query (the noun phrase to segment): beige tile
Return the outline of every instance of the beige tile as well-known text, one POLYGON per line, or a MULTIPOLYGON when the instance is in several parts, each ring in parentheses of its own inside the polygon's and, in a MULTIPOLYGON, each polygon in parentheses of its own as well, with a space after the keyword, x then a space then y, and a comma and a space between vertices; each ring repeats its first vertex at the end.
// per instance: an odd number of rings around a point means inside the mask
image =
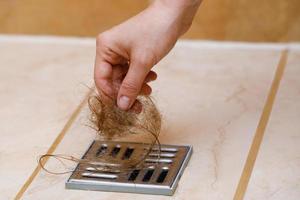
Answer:
MULTIPOLYGON (((194 154, 180 181, 178 188, 173 197, 117 193, 86 191, 66 190, 63 185, 70 175, 55 176, 42 171, 30 186, 24 195, 24 199, 142 199, 219 199, 232 199, 256 128, 272 81, 279 58, 280 52, 267 48, 250 48, 232 45, 224 47, 220 44, 214 46, 204 45, 200 42, 181 42, 156 68, 160 78, 153 84, 156 102, 162 112, 164 121, 161 136, 161 143, 182 144, 190 144, 194 146, 194 154)), ((94 134, 92 130, 84 126, 87 116, 86 109, 72 126, 55 152, 75 155, 80 157, 94 138, 94 134)), ((58 168, 51 159, 47 166, 58 168)))
POLYGON ((91 82, 94 53, 94 42, 80 43, 73 41, 61 43, 58 39, 36 39, 0 36, 0 131, 1 136, 0 143, 0 199, 12 199, 20 188, 30 175, 36 166, 38 156, 45 153, 64 125, 87 92, 86 88, 83 84, 89 85, 91 82))
POLYGON ((275 200, 284 199, 295 200, 300 198, 300 173, 299 169, 300 163, 300 137, 299 133, 300 125, 300 81, 299 77, 300 73, 300 51, 292 51, 289 55, 285 73, 282 80, 276 99, 270 119, 253 171, 246 194, 245 199, 250 200, 257 200, 261 199, 266 200, 270 199, 275 200))

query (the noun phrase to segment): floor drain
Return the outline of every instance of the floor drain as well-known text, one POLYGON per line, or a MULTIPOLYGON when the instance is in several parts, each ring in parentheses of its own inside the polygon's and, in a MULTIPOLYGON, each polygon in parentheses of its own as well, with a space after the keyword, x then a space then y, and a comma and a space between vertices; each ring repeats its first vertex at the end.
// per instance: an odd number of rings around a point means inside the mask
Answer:
MULTIPOLYGON (((97 171, 93 168, 89 167, 84 164, 79 164, 66 183, 66 188, 69 189, 95 190, 102 191, 127 192, 148 194, 171 195, 173 194, 184 169, 186 166, 192 153, 192 146, 161 145, 161 153, 159 158, 158 146, 155 146, 150 153, 145 161, 146 163, 144 168, 140 170, 136 169, 126 173, 121 173, 117 171, 110 172, 106 171, 101 172, 97 171)), ((91 159, 96 162, 99 157, 111 156, 118 159, 128 159, 135 154, 145 150, 147 147, 145 144, 137 143, 113 142, 94 141, 89 148, 83 157, 91 159)))

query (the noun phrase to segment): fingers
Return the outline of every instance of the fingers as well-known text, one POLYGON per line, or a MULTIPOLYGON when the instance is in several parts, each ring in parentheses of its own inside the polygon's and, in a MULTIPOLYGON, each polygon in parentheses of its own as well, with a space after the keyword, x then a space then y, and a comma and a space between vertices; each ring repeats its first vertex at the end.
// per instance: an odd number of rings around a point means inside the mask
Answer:
MULTIPOLYGON (((115 91, 119 91, 120 88, 125 76, 127 71, 128 71, 128 67, 126 70, 126 66, 114 66, 113 69, 113 86, 115 91)), ((147 75, 142 86, 140 90, 139 95, 150 95, 152 91, 151 87, 146 83, 156 80, 157 76, 155 72, 151 71, 147 74, 147 75)), ((115 98, 116 100, 116 97, 115 98)))
POLYGON ((129 111, 132 112, 136 113, 137 114, 141 113, 141 112, 143 108, 142 104, 140 104, 142 103, 136 100, 132 106, 129 111))
POLYGON ((146 95, 147 96, 151 94, 152 90, 152 89, 149 85, 144 83, 141 89, 139 94, 142 95, 146 95))
MULTIPOLYGON (((95 71, 94 73, 96 86, 100 94, 105 94, 102 95, 104 102, 108 103, 117 98, 117 103, 120 108, 124 110, 127 110, 132 107, 133 104, 136 105, 135 98, 136 100, 137 95, 150 95, 152 91, 151 87, 146 83, 156 80, 157 75, 154 71, 150 71, 146 68, 140 67, 136 67, 132 64, 130 68, 126 62, 126 64, 112 65, 111 63, 101 60, 98 57, 95 64, 95 71)), ((139 105, 134 107, 140 107, 139 105)))
POLYGON ((96 62, 94 70, 94 78, 96 86, 99 92, 102 92, 109 96, 112 96, 113 92, 112 85, 112 72, 113 70, 111 64, 107 62, 101 61, 98 62, 96 58, 96 62))
MULTIPOLYGON (((138 114, 141 112, 143 107, 140 101, 136 100, 135 101, 130 109, 130 111, 131 111, 138 114)), ((144 83, 140 92, 139 95, 145 95, 147 96, 151 94, 152 90, 152 89, 149 85, 144 83)))
POLYGON ((147 83, 153 81, 157 79, 157 76, 156 72, 152 71, 150 71, 147 75, 144 82, 147 83))
MULTIPOLYGON (((128 110, 133 104, 134 103, 137 96, 140 92, 143 84, 147 75, 151 68, 147 68, 145 64, 136 62, 133 61, 130 65, 129 69, 122 83, 118 94, 118 98, 117 103, 119 108, 123 110, 128 110)), ((148 92, 147 90, 150 88, 146 88, 146 92, 148 92)))

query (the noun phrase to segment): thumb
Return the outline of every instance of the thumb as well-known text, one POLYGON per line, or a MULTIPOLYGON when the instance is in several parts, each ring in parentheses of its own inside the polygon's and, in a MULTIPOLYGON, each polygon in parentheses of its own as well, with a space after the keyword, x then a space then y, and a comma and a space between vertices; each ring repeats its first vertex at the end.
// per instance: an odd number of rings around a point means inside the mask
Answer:
POLYGON ((118 99, 117 103, 119 108, 123 110, 127 110, 131 108, 131 107, 135 101, 137 96, 140 92, 142 86, 147 75, 150 70, 150 67, 149 67, 143 63, 134 61, 131 61, 129 69, 123 81, 122 82, 118 95, 118 99))

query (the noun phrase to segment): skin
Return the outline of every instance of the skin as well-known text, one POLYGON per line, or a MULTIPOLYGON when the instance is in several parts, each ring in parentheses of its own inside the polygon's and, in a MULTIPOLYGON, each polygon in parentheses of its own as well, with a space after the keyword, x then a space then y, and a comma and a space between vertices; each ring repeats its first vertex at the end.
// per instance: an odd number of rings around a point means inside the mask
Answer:
POLYGON ((138 95, 150 95, 152 90, 148 83, 157 79, 157 74, 151 70, 173 47, 180 36, 188 30, 191 25, 193 19, 200 4, 201 0, 156 0, 147 8, 137 15, 118 25, 98 35, 96 45, 96 55, 94 73, 95 83, 99 93, 104 97, 104 102, 115 102, 121 110, 133 110, 137 112, 141 111, 141 106, 136 99, 138 95))

